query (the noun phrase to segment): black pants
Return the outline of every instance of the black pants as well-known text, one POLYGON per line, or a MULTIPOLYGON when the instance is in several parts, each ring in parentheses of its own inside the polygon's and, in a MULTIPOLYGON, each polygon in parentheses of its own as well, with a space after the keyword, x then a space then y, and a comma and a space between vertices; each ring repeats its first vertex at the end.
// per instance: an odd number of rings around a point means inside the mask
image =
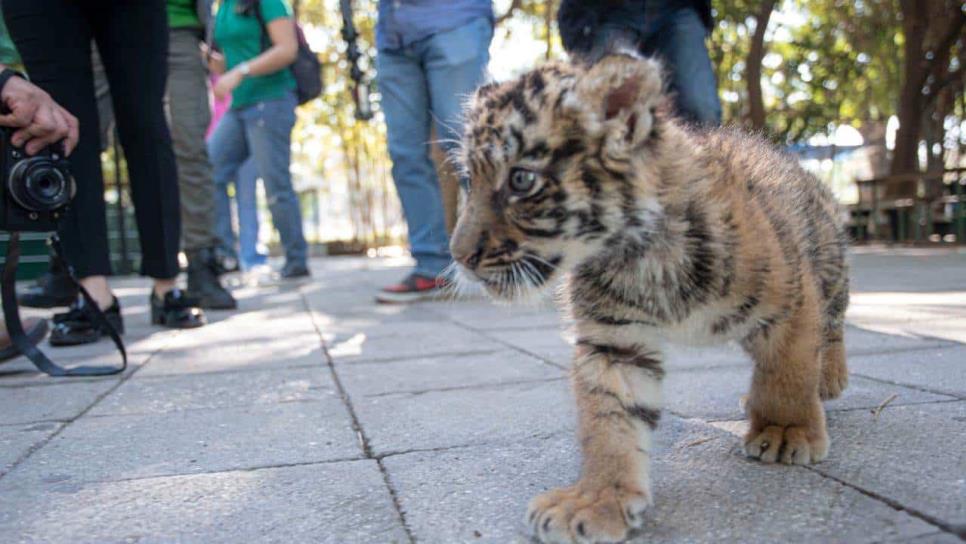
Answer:
POLYGON ((177 256, 180 236, 180 210, 175 161, 163 107, 167 71, 168 31, 164 0, 2 0, 3 16, 31 80, 50 94, 54 100, 78 118, 81 138, 69 161, 79 189, 70 212, 64 217, 60 232, 68 262, 74 266, 79 277, 110 274, 103 181, 99 152, 98 110, 95 99, 91 60, 91 41, 95 42, 103 62, 111 90, 118 131, 126 158, 142 251, 141 273, 158 279, 173 279, 179 272, 177 256))

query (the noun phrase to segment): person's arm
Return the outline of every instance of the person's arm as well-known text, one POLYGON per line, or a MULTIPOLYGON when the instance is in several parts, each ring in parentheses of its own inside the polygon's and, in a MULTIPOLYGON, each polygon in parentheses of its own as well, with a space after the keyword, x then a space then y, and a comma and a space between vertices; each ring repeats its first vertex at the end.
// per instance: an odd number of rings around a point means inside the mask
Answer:
MULTIPOLYGON (((79 135, 77 119, 54 101, 46 92, 18 75, 14 75, 6 79, 0 91, 0 101, 5 109, 0 115, 0 126, 18 128, 11 137, 11 143, 18 147, 24 147, 28 155, 35 154, 47 146, 64 140, 65 153, 69 154, 77 144, 79 135)), ((0 72, 7 69, 5 65, 0 64, 0 72)))
POLYGON ((223 74, 214 87, 214 93, 217 98, 222 99, 233 91, 245 77, 258 76, 276 72, 292 64, 295 60, 298 50, 298 44, 293 19, 289 17, 281 17, 268 22, 266 26, 272 46, 253 59, 241 63, 223 74))
POLYGON ((210 47, 205 42, 201 42, 199 45, 203 61, 207 64, 209 71, 217 75, 222 75, 226 70, 226 63, 223 54, 215 49, 210 47))

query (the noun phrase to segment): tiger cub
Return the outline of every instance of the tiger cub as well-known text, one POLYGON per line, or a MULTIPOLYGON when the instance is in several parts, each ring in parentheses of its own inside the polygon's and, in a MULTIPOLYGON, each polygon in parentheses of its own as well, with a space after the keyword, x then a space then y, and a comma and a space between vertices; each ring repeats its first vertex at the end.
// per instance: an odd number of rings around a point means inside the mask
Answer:
POLYGON ((583 457, 581 475, 576 484, 540 495, 531 502, 525 519, 543 542, 616 542, 643 523, 642 512, 651 502, 649 468, 651 437, 661 415, 662 342, 707 343, 738 340, 755 362, 746 408, 751 427, 743 442, 747 455, 767 463, 808 464, 825 459, 829 446, 822 400, 837 397, 847 384, 842 320, 848 303, 847 242, 834 196, 814 177, 760 139, 732 129, 701 131, 685 128, 666 111, 659 64, 627 55, 611 55, 590 67, 550 63, 509 82, 482 86, 468 104, 460 161, 471 185, 452 240, 451 249, 462 276, 481 283, 492 296, 507 299, 564 277, 564 291, 577 338, 571 374, 583 457))

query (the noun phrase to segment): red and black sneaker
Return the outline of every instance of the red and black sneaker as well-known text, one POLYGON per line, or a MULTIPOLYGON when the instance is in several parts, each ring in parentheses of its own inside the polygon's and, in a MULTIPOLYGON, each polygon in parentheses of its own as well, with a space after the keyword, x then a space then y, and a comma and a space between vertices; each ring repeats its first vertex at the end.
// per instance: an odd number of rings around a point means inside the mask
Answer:
POLYGON ((440 295, 447 283, 445 279, 440 277, 433 278, 413 273, 400 282, 383 288, 376 294, 376 301, 382 303, 406 303, 432 299, 440 295))

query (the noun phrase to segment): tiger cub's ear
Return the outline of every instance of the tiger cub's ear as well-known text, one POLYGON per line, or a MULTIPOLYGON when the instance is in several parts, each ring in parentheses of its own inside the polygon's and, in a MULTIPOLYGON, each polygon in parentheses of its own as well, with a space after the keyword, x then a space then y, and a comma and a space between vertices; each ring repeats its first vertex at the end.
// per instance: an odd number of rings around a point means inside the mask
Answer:
POLYGON ((577 86, 577 91, 591 124, 600 129, 600 134, 615 145, 636 147, 650 134, 654 119, 654 111, 663 99, 662 89, 661 66, 657 61, 626 54, 617 54, 605 57, 592 66, 581 76, 577 86))

